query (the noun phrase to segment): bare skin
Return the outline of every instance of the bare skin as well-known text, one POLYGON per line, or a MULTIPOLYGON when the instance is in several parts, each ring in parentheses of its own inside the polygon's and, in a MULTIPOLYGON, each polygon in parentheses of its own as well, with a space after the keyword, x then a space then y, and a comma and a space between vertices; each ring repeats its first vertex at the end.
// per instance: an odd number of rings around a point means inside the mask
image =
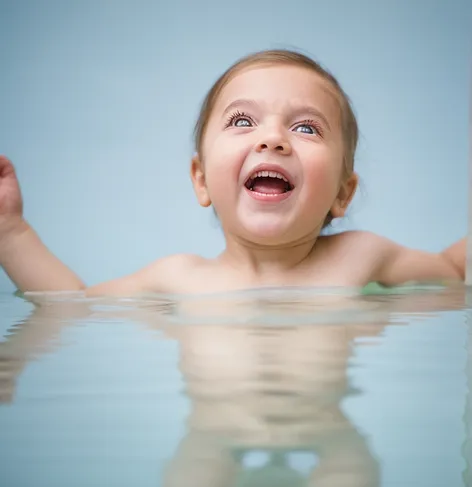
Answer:
POLYGON ((199 294, 271 286, 338 286, 361 287, 373 281, 390 286, 412 281, 447 280, 463 280, 465 272, 465 237, 439 254, 407 248, 369 232, 354 231, 332 236, 319 236, 328 212, 335 218, 343 217, 356 191, 358 179, 356 173, 346 174, 343 168, 343 140, 340 124, 339 106, 329 84, 317 75, 305 69, 291 66, 261 66, 239 72, 223 89, 213 109, 205 135, 202 152, 194 157, 191 164, 191 175, 198 202, 205 207, 212 205, 219 216, 226 241, 226 248, 218 258, 207 259, 194 255, 175 255, 160 259, 130 275, 89 287, 71 270, 51 253, 23 217, 22 198, 13 165, 6 157, 0 157, 0 264, 21 291, 84 290, 87 295, 131 295, 153 293, 199 294), (291 189, 282 195, 266 194, 248 188, 248 182, 258 169, 268 169, 286 175, 291 189))

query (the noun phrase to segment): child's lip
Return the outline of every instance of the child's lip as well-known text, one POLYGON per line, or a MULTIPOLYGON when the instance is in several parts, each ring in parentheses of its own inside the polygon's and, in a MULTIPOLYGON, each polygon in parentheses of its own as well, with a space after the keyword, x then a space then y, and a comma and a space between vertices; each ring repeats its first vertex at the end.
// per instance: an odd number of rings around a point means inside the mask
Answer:
POLYGON ((263 202, 272 203, 277 203, 285 200, 290 197, 293 191, 291 190, 284 193, 272 194, 260 193, 249 189, 245 186, 245 190, 249 195, 249 196, 256 200, 263 202))

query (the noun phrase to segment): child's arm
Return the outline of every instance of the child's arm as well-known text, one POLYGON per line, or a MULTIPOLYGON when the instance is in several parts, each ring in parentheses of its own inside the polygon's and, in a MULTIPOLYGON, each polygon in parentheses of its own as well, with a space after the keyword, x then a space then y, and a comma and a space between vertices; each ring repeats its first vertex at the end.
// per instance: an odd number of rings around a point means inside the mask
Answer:
POLYGON ((432 253, 404 247, 389 240, 379 237, 374 237, 376 250, 372 253, 376 256, 377 261, 374 266, 374 280, 387 286, 399 285, 410 281, 464 280, 466 263, 466 237, 460 240, 441 252, 437 253, 432 253))
POLYGON ((158 260, 132 274, 93 286, 87 287, 78 276, 59 259, 50 252, 33 229, 24 221, 24 225, 6 236, 0 237, 0 265, 21 292, 74 291, 84 291, 87 296, 129 296, 141 293, 165 292, 177 271, 185 272, 191 262, 187 256, 177 255, 158 260))
POLYGON ((144 292, 153 292, 166 285, 169 278, 169 264, 176 259, 160 261, 132 275, 86 289, 85 285, 77 275, 49 251, 32 227, 23 218, 23 204, 20 188, 13 164, 5 156, 0 156, 0 265, 21 292, 36 291, 78 291, 85 290, 87 295, 128 295, 144 292))
POLYGON ((79 278, 48 250, 36 233, 23 218, 23 202, 19 184, 13 164, 4 156, 0 156, 0 265, 21 291, 79 290, 85 287, 79 278))
POLYGON ((7 234, 0 237, 0 264, 18 289, 24 292, 31 291, 40 291, 81 290, 86 287, 79 277, 48 250, 34 230, 25 221, 21 221, 16 228, 7 234))
POLYGON ((462 280, 465 280, 466 267, 467 247, 467 239, 468 238, 464 237, 443 251, 442 254, 458 271, 462 280))

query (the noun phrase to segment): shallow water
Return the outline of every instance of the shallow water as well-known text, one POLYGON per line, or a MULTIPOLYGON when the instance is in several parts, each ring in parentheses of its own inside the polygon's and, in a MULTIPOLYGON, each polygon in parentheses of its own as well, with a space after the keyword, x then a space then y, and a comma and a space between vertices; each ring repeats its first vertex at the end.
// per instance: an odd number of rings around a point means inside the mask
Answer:
POLYGON ((461 287, 428 286, 397 289, 387 295, 377 292, 360 296, 334 290, 277 289, 179 300, 153 296, 124 300, 84 299, 79 295, 33 295, 26 299, 0 294, 0 487, 60 486, 213 487, 239 486, 446 487, 472 486, 472 335, 471 292, 461 287))

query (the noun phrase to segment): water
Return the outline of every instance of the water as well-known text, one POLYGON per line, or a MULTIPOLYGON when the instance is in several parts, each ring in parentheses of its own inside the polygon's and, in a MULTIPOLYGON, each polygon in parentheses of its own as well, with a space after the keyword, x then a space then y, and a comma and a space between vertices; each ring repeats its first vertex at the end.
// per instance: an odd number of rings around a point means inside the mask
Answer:
POLYGON ((316 291, 303 289, 252 291, 227 296, 190 298, 178 301, 158 296, 124 300, 90 299, 65 294, 30 297, 37 305, 19 297, 0 294, 0 487, 76 486, 197 487, 284 486, 375 487, 447 487, 472 486, 472 329, 469 291, 461 287, 430 286, 398 289, 387 295, 375 292, 355 296, 335 290, 316 291))

